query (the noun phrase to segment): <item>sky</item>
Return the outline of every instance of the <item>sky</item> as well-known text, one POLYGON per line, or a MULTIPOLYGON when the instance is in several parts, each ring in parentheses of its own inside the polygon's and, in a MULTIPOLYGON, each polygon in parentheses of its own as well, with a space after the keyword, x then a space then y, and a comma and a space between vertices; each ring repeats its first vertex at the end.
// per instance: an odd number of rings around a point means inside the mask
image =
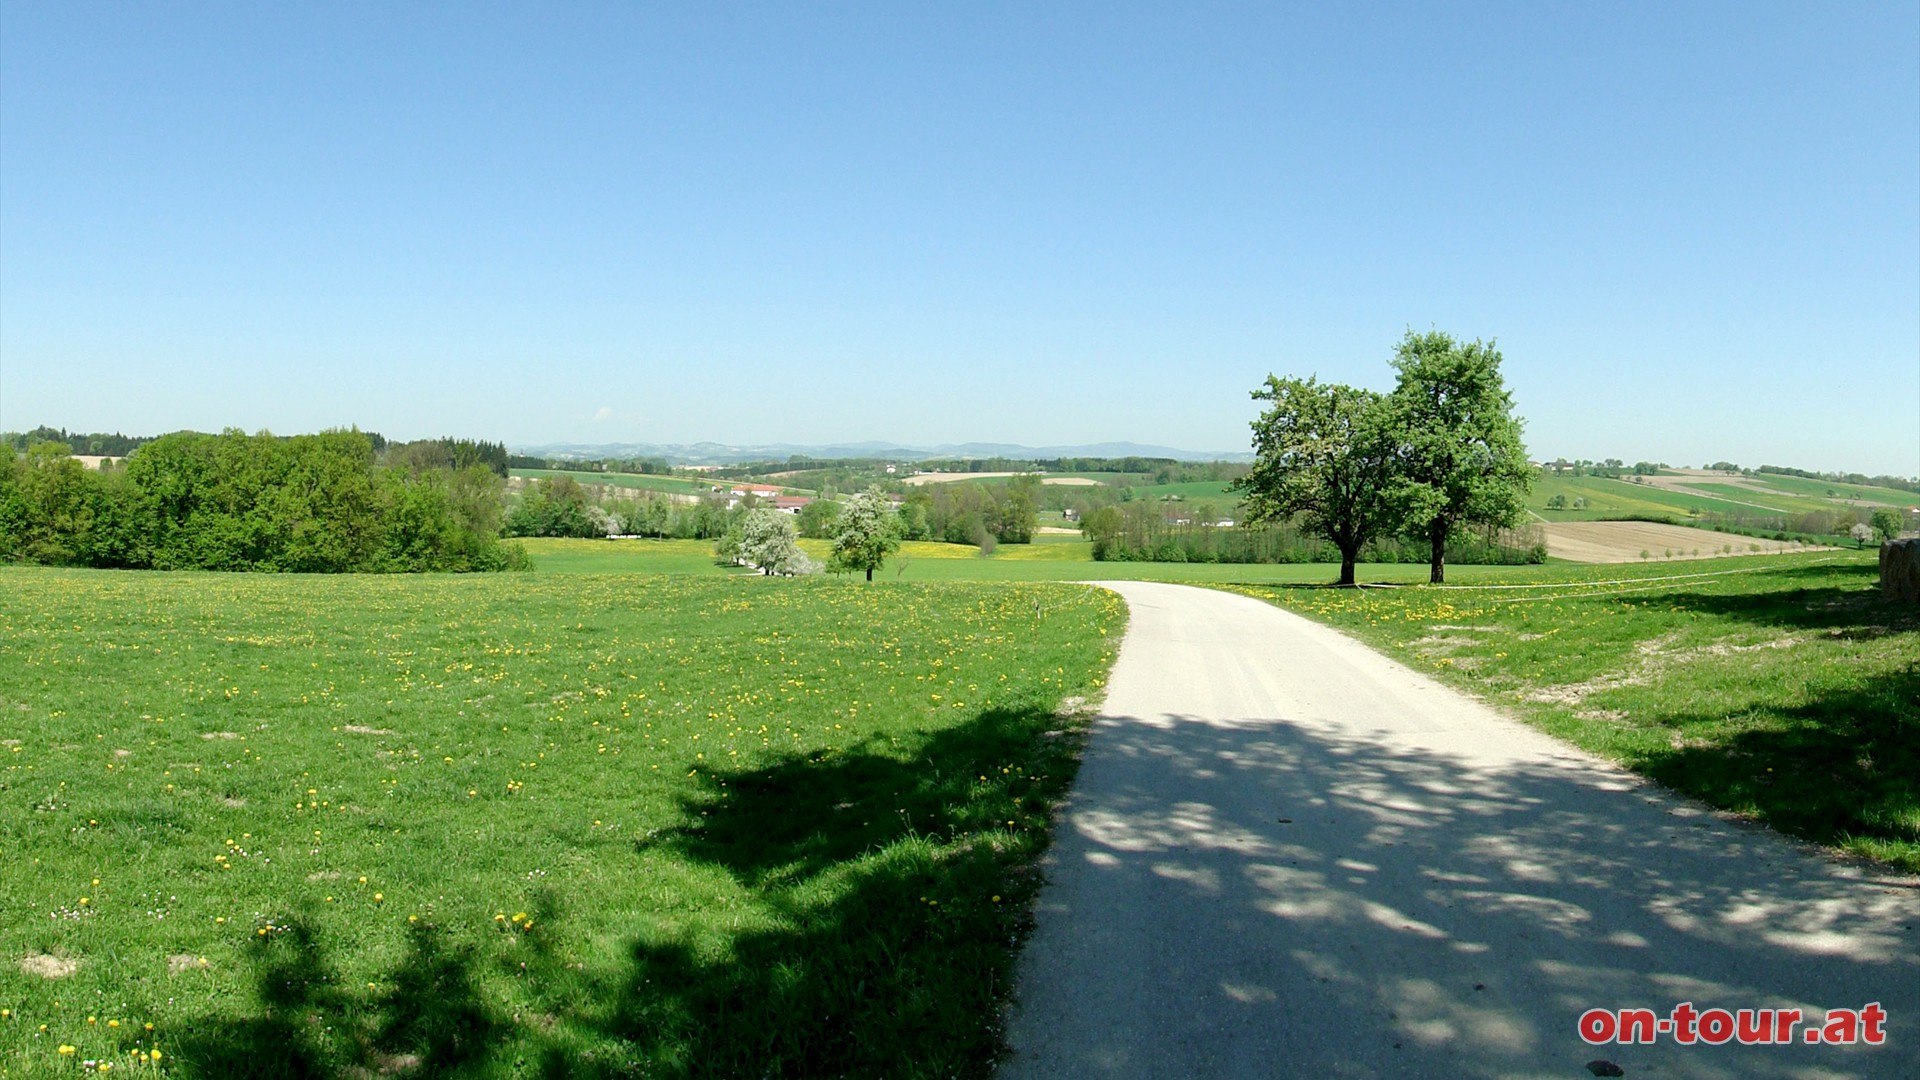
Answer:
POLYGON ((1901 3, 1125 4, 143 4, 0 0, 0 429, 309 431, 352 425, 400 439, 444 434, 536 443, 1135 442, 1245 452, 1256 388, 1270 372, 1389 389, 1393 348, 1409 329, 1496 340, 1532 455, 1920 474, 1920 5, 1901 3))

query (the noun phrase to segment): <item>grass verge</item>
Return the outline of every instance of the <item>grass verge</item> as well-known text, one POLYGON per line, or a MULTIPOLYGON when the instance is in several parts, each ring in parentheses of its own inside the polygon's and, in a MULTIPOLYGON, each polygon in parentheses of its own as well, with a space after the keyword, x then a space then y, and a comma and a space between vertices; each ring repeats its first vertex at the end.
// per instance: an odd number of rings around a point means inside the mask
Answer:
POLYGON ((1809 840, 1920 873, 1920 613, 1881 601, 1872 554, 1823 553, 1776 557, 1759 566, 1729 567, 1724 563, 1531 568, 1496 587, 1335 590, 1255 586, 1235 588, 1333 625, 1410 665, 1486 699, 1550 732, 1709 803, 1809 840))
POLYGON ((173 1077, 450 1076, 986 1076, 1000 1045, 995 1025, 1031 897, 1050 810, 1074 772, 1075 727, 1056 712, 1062 699, 1098 697, 1125 612, 1115 597, 1071 586, 598 576, 319 577, 0 569, 0 885, 0 1074, 71 1075, 82 1061, 173 1077))

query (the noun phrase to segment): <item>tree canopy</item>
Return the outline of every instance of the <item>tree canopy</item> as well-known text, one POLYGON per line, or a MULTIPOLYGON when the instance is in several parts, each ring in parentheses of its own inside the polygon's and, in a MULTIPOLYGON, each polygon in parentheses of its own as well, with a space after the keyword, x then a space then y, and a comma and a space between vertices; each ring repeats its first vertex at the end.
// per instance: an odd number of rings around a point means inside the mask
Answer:
POLYGON ((864 571, 866 580, 870 582, 874 573, 899 547, 898 519, 885 496, 876 489, 870 489, 850 499, 836 521, 829 567, 835 572, 864 571))
POLYGON ((1253 424, 1255 465, 1231 487, 1245 494, 1243 515, 1247 523, 1283 521, 1332 543, 1342 555, 1340 584, 1353 584, 1358 556, 1366 543, 1400 532, 1430 545, 1431 581, 1443 582, 1446 545, 1456 526, 1469 523, 1505 529, 1518 523, 1533 473, 1521 441, 1521 427, 1500 374, 1501 355, 1491 342, 1464 343, 1436 330, 1420 335, 1410 331, 1395 349, 1396 388, 1389 394, 1306 378, 1270 376, 1252 395, 1269 406, 1253 424))
POLYGON ((794 516, 772 509, 762 508, 749 511, 741 521, 736 550, 738 561, 767 575, 793 575, 813 572, 817 567, 798 547, 794 516))
POLYGON ((1252 392, 1253 398, 1271 403, 1253 424, 1256 464, 1231 487, 1246 494, 1243 513, 1248 524, 1299 517, 1304 531, 1326 537, 1341 553, 1340 585, 1354 585, 1357 555, 1367 541, 1390 527, 1388 488, 1396 458, 1388 414, 1378 393, 1341 384, 1321 384, 1313 377, 1284 379, 1269 375, 1265 386, 1252 392))
POLYGON ((1386 405, 1397 452, 1390 497, 1405 532, 1424 537, 1431 545, 1431 582, 1444 582, 1445 543, 1455 526, 1468 523, 1507 528, 1520 522, 1533 473, 1522 442, 1522 423, 1512 414, 1512 400, 1499 370, 1503 358, 1493 342, 1461 342, 1438 330, 1420 334, 1410 330, 1397 348, 1393 364, 1400 378, 1386 405))
POLYGON ((87 470, 60 443, 42 442, 0 464, 0 558, 97 567, 315 572, 502 569, 525 557, 498 542, 501 481, 486 465, 389 467, 378 464, 372 438, 360 431, 333 431, 285 438, 230 430, 217 436, 181 431, 144 442, 119 467, 87 470))

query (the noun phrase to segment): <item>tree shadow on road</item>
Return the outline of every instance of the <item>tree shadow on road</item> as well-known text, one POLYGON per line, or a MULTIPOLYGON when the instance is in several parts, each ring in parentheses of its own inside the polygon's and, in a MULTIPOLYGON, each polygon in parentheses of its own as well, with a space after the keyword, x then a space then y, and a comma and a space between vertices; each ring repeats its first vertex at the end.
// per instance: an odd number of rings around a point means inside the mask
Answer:
POLYGON ((1049 958, 1024 986, 1010 1077, 1170 1075, 1198 1060, 1218 1075, 1381 1076, 1577 1075, 1596 1056, 1622 1063, 1629 1074, 1709 1077, 1910 1076, 1918 1059, 1913 1045, 1882 1048, 1588 1046, 1575 1021, 1589 1007, 1840 1004, 1899 998, 1920 978, 1920 900, 1910 890, 1852 877, 1755 826, 1724 819, 1629 776, 1571 760, 1498 766, 1406 746, 1404 738, 1337 735, 1307 716, 1223 722, 1172 716, 1104 720, 1083 777, 1099 794, 1076 795, 1050 861, 1062 887, 1043 896, 1033 951, 1049 958), (1142 943, 1117 960, 1112 941, 1142 943))

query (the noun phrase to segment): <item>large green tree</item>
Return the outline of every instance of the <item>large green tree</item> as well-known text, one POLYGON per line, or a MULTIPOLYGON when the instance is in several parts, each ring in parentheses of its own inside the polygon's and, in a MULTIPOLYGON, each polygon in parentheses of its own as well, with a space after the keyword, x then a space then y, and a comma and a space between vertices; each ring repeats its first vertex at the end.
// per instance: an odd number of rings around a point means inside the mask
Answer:
POLYGON ((1253 424, 1255 463, 1247 474, 1234 482, 1232 488, 1245 493, 1243 516, 1249 524, 1298 518, 1304 531, 1327 538, 1341 553, 1340 585, 1354 585, 1357 556, 1366 541, 1390 529, 1388 491, 1395 455, 1384 398, 1377 393, 1340 384, 1322 384, 1312 379, 1270 377, 1252 396, 1270 404, 1253 424))
POLYGON ((1882 540, 1890 540, 1899 535, 1903 526, 1902 516, 1898 511, 1888 508, 1881 508, 1873 511, 1870 517, 1869 524, 1882 540))
POLYGON ((866 580, 870 582, 874 573, 899 546, 898 519, 885 496, 876 489, 870 489, 850 499, 836 522, 829 568, 835 572, 864 571, 866 580))
POLYGON ((1406 531, 1429 542, 1431 554, 1430 582, 1444 582, 1445 547, 1456 525, 1471 524, 1505 528, 1517 525, 1525 513, 1524 500, 1534 474, 1522 442, 1522 426, 1500 372, 1502 356, 1493 342, 1462 342, 1441 331, 1409 332, 1397 347, 1393 364, 1400 378, 1387 403, 1398 458, 1391 496, 1406 531))

